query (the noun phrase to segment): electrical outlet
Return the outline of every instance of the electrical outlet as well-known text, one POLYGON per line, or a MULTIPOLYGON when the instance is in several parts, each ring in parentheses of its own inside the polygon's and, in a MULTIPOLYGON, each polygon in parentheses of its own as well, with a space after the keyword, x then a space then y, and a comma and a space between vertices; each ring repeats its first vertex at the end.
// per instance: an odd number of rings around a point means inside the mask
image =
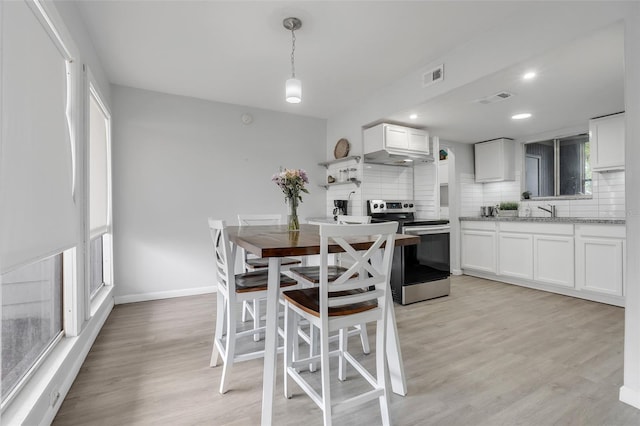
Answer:
POLYGON ((57 390, 55 390, 51 392, 50 397, 50 401, 51 407, 55 407, 55 406, 58 401, 60 397, 60 392, 57 390))

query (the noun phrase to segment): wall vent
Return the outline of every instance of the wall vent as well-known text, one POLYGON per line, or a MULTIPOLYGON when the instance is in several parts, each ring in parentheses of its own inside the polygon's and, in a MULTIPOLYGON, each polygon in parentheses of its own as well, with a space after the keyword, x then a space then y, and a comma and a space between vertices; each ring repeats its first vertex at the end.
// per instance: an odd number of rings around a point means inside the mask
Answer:
POLYGON ((502 91, 495 94, 475 100, 476 103, 485 104, 489 104, 499 102, 510 98, 514 96, 514 94, 510 92, 504 91, 502 91))
POLYGON ((444 64, 442 64, 437 67, 423 74, 423 87, 426 87, 438 82, 441 82, 444 78, 444 64))

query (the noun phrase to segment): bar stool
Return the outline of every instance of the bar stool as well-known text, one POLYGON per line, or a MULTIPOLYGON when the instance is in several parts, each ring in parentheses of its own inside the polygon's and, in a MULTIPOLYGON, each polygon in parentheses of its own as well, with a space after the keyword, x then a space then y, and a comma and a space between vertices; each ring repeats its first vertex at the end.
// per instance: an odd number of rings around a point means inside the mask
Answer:
MULTIPOLYGON (((234 363, 264 357, 264 349, 240 354, 236 352, 236 344, 239 339, 253 335, 257 331, 266 331, 264 326, 243 331, 237 331, 237 304, 241 302, 267 299, 268 271, 256 271, 239 274, 234 274, 236 247, 231 248, 225 223, 225 221, 208 218, 210 232, 214 247, 216 267, 217 294, 216 327, 210 364, 211 368, 217 366, 219 356, 223 360, 224 366, 219 391, 224 394, 228 389, 230 373, 234 363)), ((296 288, 299 284, 294 280, 282 274, 280 274, 280 287, 296 288)))
POLYGON ((285 366, 284 389, 285 397, 292 398, 291 378, 295 381, 323 411, 324 425, 331 425, 333 415, 378 398, 383 425, 391 424, 389 409, 386 353, 387 317, 386 312, 389 302, 391 264, 397 223, 384 223, 346 226, 338 225, 320 225, 321 250, 319 273, 319 287, 284 291, 285 308, 285 366), (329 351, 329 333, 369 322, 376 322, 376 372, 375 377, 348 352, 346 334, 341 332, 338 350, 329 351), (372 389, 338 402, 331 399, 329 359, 332 355, 339 358, 338 378, 343 382, 346 378, 346 365, 347 361, 371 385, 372 389), (301 317, 319 329, 320 339, 320 355, 313 355, 305 359, 293 358, 298 342, 297 323, 301 317), (344 256, 350 258, 352 265, 343 272, 337 275, 333 281, 329 280, 331 272, 328 264, 330 239, 332 244, 339 244, 345 252, 344 256), (322 391, 320 395, 299 371, 318 360, 321 364, 321 375, 322 391), (359 237, 375 236, 375 242, 364 252, 357 251, 347 240, 351 237, 359 237), (381 264, 376 266, 369 262, 379 250, 383 252, 381 264))

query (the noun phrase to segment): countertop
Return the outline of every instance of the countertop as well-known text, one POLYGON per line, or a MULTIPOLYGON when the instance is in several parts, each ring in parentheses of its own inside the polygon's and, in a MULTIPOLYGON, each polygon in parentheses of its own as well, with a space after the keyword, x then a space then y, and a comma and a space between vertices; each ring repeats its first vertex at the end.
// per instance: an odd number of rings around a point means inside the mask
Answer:
POLYGON ((459 221, 489 221, 512 222, 527 222, 550 223, 574 223, 578 224, 582 223, 593 224, 620 224, 624 225, 626 223, 625 219, 604 218, 572 217, 556 217, 554 218, 548 217, 490 217, 470 216, 472 217, 460 217, 459 221))
POLYGON ((313 224, 322 223, 335 224, 337 223, 333 216, 323 216, 321 217, 310 217, 306 218, 307 223, 313 224))

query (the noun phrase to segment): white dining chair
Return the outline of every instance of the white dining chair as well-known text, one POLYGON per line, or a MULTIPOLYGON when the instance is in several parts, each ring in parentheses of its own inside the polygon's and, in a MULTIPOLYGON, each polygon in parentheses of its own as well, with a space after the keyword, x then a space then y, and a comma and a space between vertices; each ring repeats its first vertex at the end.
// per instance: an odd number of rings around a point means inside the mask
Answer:
MULTIPOLYGON (((319 266, 305 266, 303 267, 292 267, 290 271, 292 278, 296 279, 303 287, 315 287, 319 285, 319 266)), ((333 280, 347 269, 345 263, 349 263, 349 259, 344 257, 340 253, 337 256, 337 264, 329 267, 329 281, 333 280)), ((357 325, 353 330, 349 331, 349 336, 356 333, 360 335, 361 342, 364 354, 370 354, 370 349, 369 340, 366 325, 357 325)), ((357 224, 369 224, 371 221, 371 216, 357 216, 339 215, 337 218, 337 223, 342 225, 357 224)), ((310 344, 310 356, 317 355, 317 337, 316 330, 310 326, 309 331, 308 339, 304 339, 310 344)), ((315 371, 315 365, 311 365, 311 371, 315 371)), ((335 255, 330 255, 335 259, 335 255)), ((335 335, 334 339, 339 336, 335 335)))
MULTIPOLYGON (((292 378, 323 411, 324 425, 331 425, 333 415, 377 399, 380 405, 382 425, 390 425, 389 398, 386 367, 387 306, 390 302, 390 274, 397 222, 346 226, 340 225, 320 225, 321 248, 320 259, 320 282, 318 287, 284 291, 285 309, 284 393, 286 398, 292 398, 292 378), (369 322, 376 322, 376 375, 369 372, 348 350, 346 333, 340 332, 347 327, 369 322), (357 395, 350 395, 340 401, 332 399, 329 358, 338 356, 338 377, 341 382, 347 379, 346 368, 347 362, 371 385, 371 389, 357 395), (320 354, 303 359, 294 356, 298 342, 297 323, 302 317, 320 330, 320 354), (330 280, 331 271, 329 262, 329 244, 339 244, 345 252, 344 256, 351 257, 352 265, 330 280), (314 374, 300 374, 305 367, 319 360, 322 390, 319 394, 311 385, 316 381, 314 374), (367 251, 359 251, 348 242, 350 237, 359 237, 373 236, 375 241, 367 251), (329 352, 330 333, 340 331, 338 349, 329 352), (379 251, 383 252, 381 262, 369 262, 379 251)), ((338 393, 349 394, 348 387, 338 393)))
MULTIPOLYGON (((264 349, 240 354, 236 352, 236 344, 239 339, 252 336, 256 331, 261 332, 266 331, 264 326, 241 331, 237 331, 237 305, 241 302, 266 299, 267 295, 268 275, 268 270, 255 271, 238 274, 234 274, 236 248, 230 244, 225 221, 208 218, 210 232, 214 247, 216 271, 217 291, 216 297, 217 303, 215 333, 210 364, 211 368, 217 366, 219 357, 223 359, 224 366, 219 391, 224 394, 228 389, 230 373, 234 363, 264 357, 264 349)), ((295 288, 300 285, 294 280, 281 273, 280 278, 280 287, 295 288)))
MULTIPOLYGON (((281 225, 285 223, 283 215, 279 214, 238 214, 238 226, 281 225)), ((243 270, 247 272, 259 270, 267 270, 268 266, 268 259, 264 258, 260 258, 248 252, 242 248, 240 248, 242 254, 243 264, 243 270)), ((261 316, 260 301, 244 301, 242 309, 242 321, 246 323, 248 315, 252 318, 254 323, 254 328, 258 328, 261 316)), ((302 263, 301 259, 286 257, 281 258, 281 270, 286 271, 291 267, 302 263)), ((259 341, 261 337, 260 333, 254 334, 254 341, 259 341)))

